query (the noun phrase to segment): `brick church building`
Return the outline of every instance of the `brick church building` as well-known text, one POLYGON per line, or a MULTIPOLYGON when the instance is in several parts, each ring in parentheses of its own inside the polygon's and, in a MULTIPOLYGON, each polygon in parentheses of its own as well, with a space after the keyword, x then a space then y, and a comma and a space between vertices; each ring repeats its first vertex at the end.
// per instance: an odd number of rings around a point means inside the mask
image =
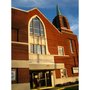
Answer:
POLYGON ((41 11, 36 8, 26 11, 20 9, 14 8, 12 8, 12 28, 11 26, 12 39, 11 43, 12 47, 12 72, 12 90, 28 90, 46 87, 54 87, 55 85, 62 84, 68 82, 75 82, 78 78, 78 41, 77 36, 71 31, 69 23, 66 17, 61 14, 59 9, 57 6, 57 14, 53 20, 52 24, 41 12, 41 11))

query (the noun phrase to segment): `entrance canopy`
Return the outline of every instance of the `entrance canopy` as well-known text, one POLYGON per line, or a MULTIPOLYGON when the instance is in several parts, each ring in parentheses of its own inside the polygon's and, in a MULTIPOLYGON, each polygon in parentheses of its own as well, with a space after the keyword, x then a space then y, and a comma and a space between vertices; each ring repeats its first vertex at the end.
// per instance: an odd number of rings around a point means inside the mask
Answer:
POLYGON ((40 64, 30 64, 29 67, 30 70, 44 70, 55 69, 55 64, 54 63, 52 64, 53 63, 46 64, 42 64, 38 63, 40 64))

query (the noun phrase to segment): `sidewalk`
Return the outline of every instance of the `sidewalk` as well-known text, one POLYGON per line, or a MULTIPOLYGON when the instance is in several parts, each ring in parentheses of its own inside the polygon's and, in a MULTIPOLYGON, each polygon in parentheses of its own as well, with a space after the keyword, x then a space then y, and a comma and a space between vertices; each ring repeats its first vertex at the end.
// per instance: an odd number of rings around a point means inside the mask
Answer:
POLYGON ((74 84, 76 85, 72 85, 60 87, 48 87, 47 89, 47 87, 35 89, 30 89, 33 90, 65 90, 63 89, 75 86, 79 86, 79 84, 74 84))
POLYGON ((63 89, 75 86, 78 86, 78 84, 76 84, 74 85, 67 86, 59 87, 48 88, 40 89, 36 89, 39 90, 65 90, 63 89))
POLYGON ((64 86, 59 88, 59 87, 56 89, 50 89, 53 90, 64 90, 66 88, 77 86, 79 86, 79 84, 74 84, 76 85, 64 86))

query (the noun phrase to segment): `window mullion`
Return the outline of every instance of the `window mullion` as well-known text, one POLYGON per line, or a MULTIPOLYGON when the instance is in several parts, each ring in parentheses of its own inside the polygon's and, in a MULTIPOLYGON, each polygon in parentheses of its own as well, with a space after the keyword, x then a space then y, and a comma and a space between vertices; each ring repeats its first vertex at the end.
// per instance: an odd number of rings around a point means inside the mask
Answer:
POLYGON ((34 29, 33 24, 34 22, 32 18, 32 26, 33 36, 34 34, 34 29))
POLYGON ((39 34, 41 37, 41 32, 40 21, 39 22, 39 34))

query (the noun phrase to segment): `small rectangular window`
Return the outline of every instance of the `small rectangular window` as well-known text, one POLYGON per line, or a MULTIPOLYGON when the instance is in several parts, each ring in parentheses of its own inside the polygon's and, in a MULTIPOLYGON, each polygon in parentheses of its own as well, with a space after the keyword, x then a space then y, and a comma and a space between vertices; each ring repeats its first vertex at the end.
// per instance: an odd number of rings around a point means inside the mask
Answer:
POLYGON ((74 52, 73 47, 72 40, 69 40, 70 44, 70 49, 72 54, 74 52))
POLYGON ((34 44, 34 52, 36 55, 37 51, 37 46, 38 45, 34 44))
POLYGON ((46 48, 43 44, 42 47, 42 54, 46 54, 46 48))
POLYGON ((30 52, 36 54, 46 54, 46 46, 44 45, 34 44, 30 44, 30 52))
POLYGON ((58 54, 62 56, 64 55, 64 48, 61 46, 59 46, 58 49, 58 54))
POLYGON ((30 46, 30 52, 33 53, 34 53, 34 45, 32 43, 30 46))
POLYGON ((36 55, 37 51, 37 45, 35 44, 30 44, 30 51, 31 53, 35 53, 36 55))
POLYGON ((41 45, 37 45, 37 54, 41 54, 41 45))

